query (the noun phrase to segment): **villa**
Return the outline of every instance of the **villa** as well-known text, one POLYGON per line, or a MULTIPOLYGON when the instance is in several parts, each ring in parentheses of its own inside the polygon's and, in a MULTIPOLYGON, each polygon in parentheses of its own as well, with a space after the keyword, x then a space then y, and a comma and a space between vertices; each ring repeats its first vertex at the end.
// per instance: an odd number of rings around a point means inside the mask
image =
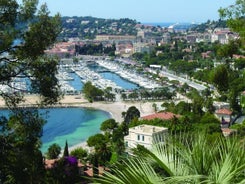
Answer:
POLYGON ((148 125, 140 125, 135 127, 129 128, 129 134, 123 138, 126 146, 126 152, 130 152, 130 149, 135 148, 138 146, 136 145, 141 145, 149 149, 151 149, 153 144, 157 142, 162 142, 164 141, 164 137, 167 135, 168 131, 168 129, 164 127, 160 127, 148 125))

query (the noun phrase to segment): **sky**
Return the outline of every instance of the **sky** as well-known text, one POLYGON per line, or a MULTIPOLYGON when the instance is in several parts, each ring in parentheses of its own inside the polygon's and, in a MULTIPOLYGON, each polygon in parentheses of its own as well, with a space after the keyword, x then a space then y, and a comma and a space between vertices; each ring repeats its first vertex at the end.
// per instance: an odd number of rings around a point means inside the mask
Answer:
POLYGON ((133 19, 139 22, 144 23, 155 22, 153 23, 172 22, 194 22, 198 23, 205 22, 208 20, 218 20, 219 18, 218 9, 227 7, 230 5, 235 4, 235 0, 119 0, 121 1, 115 0, 39 0, 39 3, 42 4, 46 2, 50 11, 52 15, 59 13, 63 16, 90 16, 100 18, 114 19, 127 18, 133 19))

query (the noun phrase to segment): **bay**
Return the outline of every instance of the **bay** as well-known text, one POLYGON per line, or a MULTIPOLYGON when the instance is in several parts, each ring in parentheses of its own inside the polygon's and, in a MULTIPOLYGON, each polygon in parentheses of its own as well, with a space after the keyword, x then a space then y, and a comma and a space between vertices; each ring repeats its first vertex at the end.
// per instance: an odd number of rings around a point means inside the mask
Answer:
MULTIPOLYGON (((41 137, 42 143, 41 152, 46 153, 50 145, 55 143, 59 145, 63 150, 67 140, 69 147, 76 145, 87 140, 87 138, 100 132, 100 126, 102 122, 111 117, 109 113, 105 111, 98 110, 86 108, 79 108, 59 108, 39 109, 39 113, 47 122, 43 128, 43 136, 41 137)), ((4 115, 5 116, 9 114, 7 110, 0 110, 0 116, 4 115)))

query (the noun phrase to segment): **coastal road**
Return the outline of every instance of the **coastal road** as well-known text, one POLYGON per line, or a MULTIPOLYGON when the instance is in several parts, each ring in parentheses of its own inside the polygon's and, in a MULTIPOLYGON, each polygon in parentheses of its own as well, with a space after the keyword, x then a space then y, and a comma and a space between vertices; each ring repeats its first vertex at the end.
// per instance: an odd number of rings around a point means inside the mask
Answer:
POLYGON ((181 77, 177 76, 166 71, 160 71, 159 74, 160 75, 163 77, 166 77, 170 79, 171 80, 177 80, 183 83, 187 83, 190 86, 198 90, 199 91, 205 90, 207 87, 203 85, 197 83, 181 77))

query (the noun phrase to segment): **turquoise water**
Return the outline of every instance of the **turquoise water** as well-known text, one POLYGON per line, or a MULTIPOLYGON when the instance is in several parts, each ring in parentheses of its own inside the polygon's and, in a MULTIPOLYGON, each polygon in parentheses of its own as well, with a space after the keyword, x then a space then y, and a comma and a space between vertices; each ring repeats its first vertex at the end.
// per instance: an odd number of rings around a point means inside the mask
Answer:
MULTIPOLYGON (((88 137, 100 132, 100 124, 107 119, 111 117, 109 113, 104 111, 85 108, 52 108, 48 109, 43 109, 39 111, 42 117, 48 121, 44 126, 43 131, 43 136, 41 137, 42 143, 41 152, 46 153, 48 148, 51 144, 56 143, 63 149, 66 141, 67 140, 69 147, 73 146, 82 142, 86 141, 88 137)), ((6 116, 8 114, 8 110, 0 110, 0 116, 2 115, 6 116)))
POLYGON ((105 120, 110 118, 110 114, 104 111, 90 109, 84 108, 55 108, 48 111, 48 116, 44 117, 48 123, 44 126, 42 140, 43 143, 42 148, 42 152, 46 152, 48 148, 51 144, 56 143, 60 145, 63 150, 65 143, 67 139, 69 146, 72 146, 82 142, 86 141, 88 137, 97 133, 100 132, 100 124, 105 120))

